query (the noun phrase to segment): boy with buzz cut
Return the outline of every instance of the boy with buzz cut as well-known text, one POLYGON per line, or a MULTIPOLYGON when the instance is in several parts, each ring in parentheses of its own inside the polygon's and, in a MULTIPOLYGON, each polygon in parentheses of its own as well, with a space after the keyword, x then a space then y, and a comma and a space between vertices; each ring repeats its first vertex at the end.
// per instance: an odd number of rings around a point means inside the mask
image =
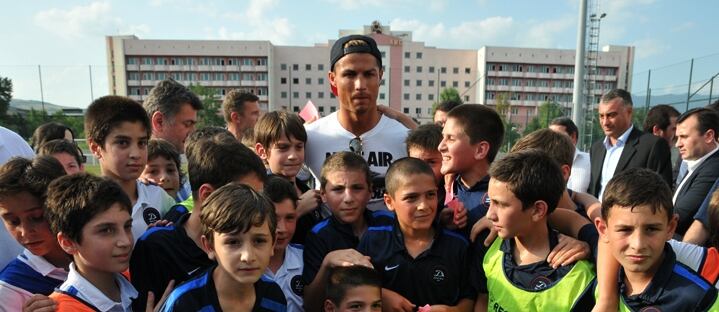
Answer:
POLYGON ((543 151, 534 148, 508 154, 491 166, 489 173, 490 178, 488 192, 491 202, 487 217, 491 222, 498 235, 488 249, 481 244, 484 239, 477 240, 471 267, 472 281, 478 292, 475 311, 590 311, 594 304, 591 288, 595 277, 593 265, 584 259, 573 264, 554 268, 546 261, 551 251, 558 243, 558 234, 548 227, 547 218, 555 209, 564 190, 565 183, 558 164, 543 151))
MULTIPOLYGON (((677 261, 675 253, 667 242, 672 237, 677 226, 677 217, 673 212, 672 193, 669 187, 656 172, 646 169, 630 169, 614 176, 607 185, 602 202, 601 217, 596 222, 602 241, 607 245, 607 249, 620 265, 619 276, 616 280, 619 292, 619 311, 719 311, 719 302, 717 298, 717 290, 697 273, 677 261)), ((608 288, 598 286, 600 298, 602 298, 601 290, 614 288, 616 284, 608 288)), ((606 280, 602 278, 599 285, 606 280)))
POLYGON ((443 138, 438 148, 442 156, 441 173, 445 175, 450 174, 456 175, 455 179, 447 186, 447 201, 457 198, 462 203, 467 212, 467 221, 470 226, 465 228, 465 234, 469 233, 468 229, 487 213, 489 206, 489 199, 486 192, 489 180, 487 173, 490 165, 494 160, 499 150, 504 134, 504 127, 501 119, 495 110, 484 105, 463 104, 456 107, 448 112, 446 122, 442 131, 443 138))
POLYGON ((338 266, 359 265, 371 266, 369 259, 355 250, 368 227, 388 225, 393 224, 394 217, 390 211, 371 211, 366 208, 371 196, 371 187, 369 165, 361 156, 351 152, 339 152, 328 157, 322 167, 320 178, 321 187, 320 192, 323 200, 332 212, 331 216, 314 226, 308 234, 303 255, 304 264, 303 273, 305 311, 320 311, 325 297, 325 287, 330 269, 338 266))
POLYGON ((272 176, 267 179, 263 192, 271 201, 274 206, 277 222, 274 252, 264 274, 278 283, 284 294, 287 302, 287 311, 294 312, 303 312, 303 291, 304 285, 302 281, 303 259, 303 246, 289 243, 295 232, 297 221, 297 192, 294 185, 285 178, 277 176, 272 176))
POLYGON ((271 173, 285 178, 295 185, 296 192, 299 197, 297 205, 297 212, 298 217, 296 234, 292 239, 293 243, 304 244, 307 234, 313 226, 329 215, 328 211, 322 209, 319 205, 321 201, 319 191, 310 188, 306 181, 298 180, 297 175, 303 166, 305 157, 305 145, 307 141, 307 134, 303 125, 303 121, 298 115, 286 112, 275 111, 264 114, 255 125, 254 130, 255 151, 264 162, 267 169, 271 173))
MULTIPOLYGON (((178 284, 192 277, 214 263, 202 248, 201 239, 201 218, 203 203, 212 192, 229 183, 236 182, 246 184, 257 190, 262 190, 266 174, 260 159, 251 151, 239 142, 228 132, 224 131, 211 136, 199 139, 187 148, 186 154, 188 159, 188 173, 193 192, 194 207, 191 213, 184 214, 172 226, 154 227, 145 232, 138 240, 130 261, 130 270, 132 274, 132 282, 141 294, 133 304, 134 310, 144 310, 148 291, 158 294, 162 292, 171 280, 178 284)), ((155 304, 160 299, 156 296, 155 304)))
POLYGON ((21 311, 27 300, 34 294, 50 295, 53 290, 64 282, 68 275, 67 268, 71 260, 59 245, 47 221, 43 216, 45 194, 48 185, 53 179, 65 175, 64 169, 56 159, 50 156, 39 156, 31 160, 19 157, 12 158, 0 168, 0 215, 6 229, 25 249, 0 272, 0 311, 21 311))
POLYGON ((382 280, 378 273, 373 269, 363 266, 356 266, 338 267, 332 270, 327 284, 326 297, 323 308, 323 312, 354 312, 358 311, 369 312, 378 312, 382 311, 381 291, 382 280))
POLYGON ((85 130, 89 148, 100 164, 101 175, 118 183, 129 197, 131 202, 132 230, 134 239, 139 238, 150 225, 161 219, 175 201, 160 188, 154 185, 147 185, 138 180, 147 162, 147 143, 150 137, 151 127, 147 114, 140 104, 129 98, 120 96, 104 96, 92 102, 87 109, 85 116, 85 130))
POLYGON ((442 228, 434 222, 437 208, 437 188, 432 169, 420 159, 408 157, 397 160, 388 169, 385 183, 387 192, 384 198, 387 208, 396 213, 396 222, 390 226, 374 226, 368 228, 357 249, 365 255, 370 257, 373 265, 380 273, 383 282, 382 299, 385 311, 407 311, 417 307, 430 306, 434 309, 443 309, 447 311, 471 311, 476 294, 472 292, 467 274, 469 242, 461 235, 442 228))
POLYGON ((216 263, 194 278, 179 286, 170 294, 160 311, 229 311, 286 312, 286 301, 281 289, 274 281, 262 275, 269 264, 273 251, 277 221, 272 204, 269 199, 245 184, 231 183, 217 189, 203 202, 201 210, 201 241, 203 248, 216 263))
POLYGON ((131 203, 127 195, 119 185, 110 179, 102 178, 80 173, 55 179, 48 187, 45 213, 51 228, 63 250, 73 258, 67 280, 49 297, 55 300, 57 311, 132 311, 131 304, 138 293, 122 273, 127 271, 134 241, 132 231, 131 203))

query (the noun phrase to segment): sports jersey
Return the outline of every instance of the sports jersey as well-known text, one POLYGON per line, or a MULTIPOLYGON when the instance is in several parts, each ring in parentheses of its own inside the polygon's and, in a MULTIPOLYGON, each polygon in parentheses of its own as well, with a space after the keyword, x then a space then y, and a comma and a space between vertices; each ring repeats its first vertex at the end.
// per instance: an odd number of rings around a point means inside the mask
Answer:
POLYGON ((280 268, 274 274, 268 267, 265 271, 265 276, 275 281, 280 287, 285 297, 287 304, 287 311, 292 312, 300 312, 304 311, 303 304, 303 296, 304 284, 302 280, 303 260, 303 245, 290 244, 286 247, 284 259, 280 268))
MULTIPOLYGON (((353 232, 351 225, 342 223, 333 216, 331 216, 314 226, 307 237, 303 255, 304 268, 303 269, 303 280, 307 286, 313 281, 321 265, 326 254, 332 251, 336 250, 356 248, 360 239, 353 232)), ((374 226, 391 225, 394 221, 394 214, 387 211, 378 211, 372 212, 366 209, 363 216, 368 227, 374 226)))
POLYGON ((0 311, 21 311, 24 303, 34 294, 50 295, 55 288, 59 286, 67 279, 68 273, 65 269, 56 267, 42 257, 33 254, 26 249, 11 262, 0 272, 0 303, 0 311))
POLYGON ((144 184, 138 180, 136 183, 138 197, 136 202, 132 209, 131 216, 133 220, 132 225, 132 232, 136 242, 147 229, 148 225, 162 219, 162 217, 175 203, 174 199, 167 194, 160 186, 144 184))
MULTIPOLYGON (((405 140, 409 130, 397 121, 382 115, 376 126, 359 136, 362 143, 363 156, 368 162, 372 178, 372 198, 367 206, 371 210, 386 209, 383 202, 384 188, 384 176, 390 164, 395 160, 407 156, 405 140)), ((324 160, 335 152, 344 151, 350 151, 348 142, 358 137, 342 127, 338 119, 338 111, 305 126, 307 133, 307 142, 305 146, 305 161, 315 177, 319 178, 324 160)))
POLYGON ((435 226, 433 241, 428 249, 413 258, 407 251, 399 224, 395 222, 391 225, 369 227, 356 249, 363 254, 370 257, 374 267, 382 276, 382 287, 398 293, 417 306, 432 305, 457 305, 461 299, 475 299, 476 295, 469 286, 469 277, 466 273, 469 268, 469 242, 460 234, 435 226))
POLYGON ((622 268, 619 273, 620 311, 674 311, 678 312, 685 311, 719 311, 719 306, 717 302, 717 290, 697 273, 686 266, 676 261, 675 254, 667 242, 664 249, 664 258, 649 284, 642 293, 630 296, 625 296, 625 274, 622 268))
MULTIPOLYGON (((453 195, 461 201, 467 211, 467 226, 461 231, 467 238, 472 226, 480 219, 485 216, 489 208, 490 202, 487 192, 489 180, 489 176, 486 176, 468 189, 461 180, 459 174, 455 179, 452 185, 453 195)), ((447 194, 448 197, 451 194, 447 194)))
POLYGON ((73 262, 70 266, 70 271, 67 279, 50 297, 56 301, 57 307, 57 311, 62 312, 66 311, 70 312, 81 311, 132 311, 131 304, 133 299, 137 297, 138 293, 125 276, 119 273, 114 273, 114 278, 120 290, 120 302, 116 302, 109 298, 94 285, 78 273, 73 262))
MULTIPOLYGON (((213 279, 213 273, 216 268, 215 265, 198 276, 176 287, 168 297, 160 310, 164 312, 177 311, 201 311, 205 312, 216 311, 222 311, 213 279)), ((252 311, 257 312, 282 312, 286 311, 286 304, 284 295, 278 284, 263 275, 258 281, 254 283, 255 301, 252 311)))
MULTIPOLYGON (((207 255, 187 234, 183 226, 187 221, 191 214, 186 214, 175 224, 171 226, 150 228, 138 239, 131 256, 130 263, 130 270, 132 277, 132 282, 140 294, 133 304, 134 309, 140 311, 144 310, 148 291, 153 291, 154 294, 162 294, 170 280, 175 280, 175 286, 190 278, 195 274, 214 264, 214 261, 210 260, 207 255)), ((159 300, 160 295, 155 298, 159 300)))
POLYGON ((677 261, 689 267, 694 271, 699 273, 702 277, 719 289, 719 251, 714 247, 707 248, 679 241, 673 239, 668 241, 668 242, 675 254, 677 261))
MULTIPOLYGON (((292 243, 305 245, 306 237, 308 232, 318 223, 330 216, 331 212, 327 206, 324 203, 320 204, 314 209, 308 213, 298 218, 294 235, 291 240, 292 243)), ((302 194, 310 190, 310 189, 306 182, 296 178, 295 181, 297 187, 302 194)))
MULTIPOLYGON (((498 237, 489 248, 484 247, 483 243, 486 232, 475 240, 476 255, 472 257, 471 280, 478 292, 488 294, 488 310, 521 311, 590 311, 594 304, 594 297, 592 293, 592 287, 595 276, 593 265, 589 262, 582 260, 572 265, 562 266, 556 269, 552 268, 546 260, 530 264, 518 265, 514 258, 513 252, 515 245, 514 239, 504 240, 498 237)), ((557 232, 550 230, 548 236, 550 250, 556 246, 558 242, 557 232)))

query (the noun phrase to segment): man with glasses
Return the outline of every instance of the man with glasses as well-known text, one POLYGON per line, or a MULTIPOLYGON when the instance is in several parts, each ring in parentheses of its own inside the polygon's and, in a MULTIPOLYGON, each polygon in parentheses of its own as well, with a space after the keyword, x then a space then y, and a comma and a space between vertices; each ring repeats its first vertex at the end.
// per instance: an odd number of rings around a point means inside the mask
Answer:
POLYGON ((383 75, 381 54, 375 41, 368 36, 350 35, 337 40, 332 47, 330 55, 330 69, 328 76, 332 91, 339 101, 339 110, 306 126, 308 137, 306 148, 306 162, 315 176, 319 176, 323 162, 329 156, 338 151, 351 151, 363 156, 368 163, 372 172, 373 195, 368 208, 374 210, 383 207, 384 177, 386 170, 393 161, 406 156, 405 139, 409 130, 399 122, 379 112, 377 104, 380 83, 383 75))

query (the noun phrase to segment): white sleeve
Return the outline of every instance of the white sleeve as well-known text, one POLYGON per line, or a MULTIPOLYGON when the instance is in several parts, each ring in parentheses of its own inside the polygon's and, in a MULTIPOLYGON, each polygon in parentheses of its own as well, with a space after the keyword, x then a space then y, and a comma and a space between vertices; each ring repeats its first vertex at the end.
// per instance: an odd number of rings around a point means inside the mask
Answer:
POLYGON ((668 242, 674 251, 676 255, 676 260, 681 263, 688 266, 693 270, 698 271, 706 253, 706 248, 672 239, 668 242))
POLYGON ((23 304, 33 295, 25 290, 12 285, 7 284, 3 281, 0 281, 0 302, 3 304, 0 304, 0 312, 11 312, 22 311, 23 304))

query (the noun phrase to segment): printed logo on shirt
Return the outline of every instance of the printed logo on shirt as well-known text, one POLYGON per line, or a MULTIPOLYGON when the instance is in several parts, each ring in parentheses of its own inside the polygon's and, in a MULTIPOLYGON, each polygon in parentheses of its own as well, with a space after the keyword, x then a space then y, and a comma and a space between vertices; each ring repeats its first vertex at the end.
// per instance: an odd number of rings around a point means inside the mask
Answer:
POLYGON ((290 285, 293 292, 295 294, 298 296, 303 296, 303 292, 304 286, 300 275, 296 275, 291 278, 290 285))
POLYGON ((149 206, 145 203, 142 203, 141 208, 143 211, 143 219, 148 226, 150 224, 160 220, 161 218, 160 212, 155 208, 149 206))
POLYGON ((390 271, 395 269, 399 267, 399 264, 392 266, 386 265, 385 267, 385 271, 390 271))
POLYGON ((446 268, 441 265, 437 265, 432 271, 432 281, 436 284, 443 284, 446 280, 446 268))
POLYGON ((536 276, 531 282, 530 284, 533 290, 537 291, 542 290, 548 288, 552 281, 548 278, 540 275, 541 276, 536 276))
POLYGON ((490 197, 489 199, 488 193, 484 193, 484 195, 482 197, 481 201, 485 207, 489 207, 491 202, 490 197))

